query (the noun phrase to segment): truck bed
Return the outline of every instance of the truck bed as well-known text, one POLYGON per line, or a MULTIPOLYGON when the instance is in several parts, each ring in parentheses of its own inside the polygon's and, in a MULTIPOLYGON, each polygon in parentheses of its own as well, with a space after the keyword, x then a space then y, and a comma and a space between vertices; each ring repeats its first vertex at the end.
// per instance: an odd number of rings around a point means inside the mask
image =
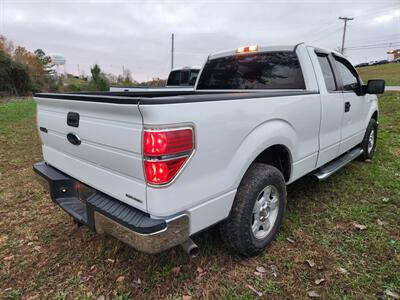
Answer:
POLYGON ((168 91, 192 91, 194 90, 194 86, 179 86, 175 87, 110 87, 110 92, 140 92, 147 91, 151 92, 168 91))
POLYGON ((242 90, 233 92, 231 91, 216 91, 210 90, 204 91, 152 91, 130 92, 87 92, 65 93, 39 93, 35 94, 35 97, 42 98, 47 98, 63 100, 98 102, 122 104, 141 104, 145 105, 158 104, 188 103, 193 102, 218 101, 237 100, 252 98, 262 98, 273 97, 290 96, 316 94, 316 91, 296 90, 268 90, 250 91, 242 90))

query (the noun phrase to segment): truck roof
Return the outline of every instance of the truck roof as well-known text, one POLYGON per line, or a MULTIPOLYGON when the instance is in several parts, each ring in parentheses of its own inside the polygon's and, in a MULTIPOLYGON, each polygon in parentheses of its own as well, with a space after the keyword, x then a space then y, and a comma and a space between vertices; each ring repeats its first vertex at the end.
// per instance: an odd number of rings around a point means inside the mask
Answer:
MULTIPOLYGON (((296 44, 278 45, 273 45, 269 46, 257 45, 257 49, 256 53, 262 52, 279 51, 294 51, 296 47, 301 46, 306 46, 321 50, 325 52, 334 53, 338 56, 344 56, 340 53, 332 50, 333 49, 328 49, 312 45, 309 45, 302 42, 296 44)), ((237 48, 233 49, 232 49, 216 52, 209 55, 208 58, 210 60, 222 57, 236 55, 238 54, 237 50, 239 49, 237 48)))
POLYGON ((177 67, 172 69, 171 72, 173 71, 186 70, 200 70, 201 68, 201 66, 183 66, 181 67, 177 67))

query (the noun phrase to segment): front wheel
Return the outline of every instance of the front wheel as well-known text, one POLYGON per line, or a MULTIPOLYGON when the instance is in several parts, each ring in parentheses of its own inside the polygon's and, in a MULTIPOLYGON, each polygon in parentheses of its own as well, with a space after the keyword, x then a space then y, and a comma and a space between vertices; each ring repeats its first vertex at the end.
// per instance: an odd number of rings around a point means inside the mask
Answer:
POLYGON ((281 225, 286 205, 286 186, 284 178, 281 172, 276 168, 272 166, 259 163, 255 163, 250 166, 243 179, 238 189, 229 217, 221 223, 220 228, 222 238, 234 249, 241 254, 248 256, 253 256, 262 252, 274 239, 281 225))
POLYGON ((378 128, 378 127, 377 123, 375 119, 371 119, 369 123, 363 140, 361 144, 362 150, 363 148, 363 153, 360 155, 359 160, 364 161, 368 159, 372 159, 375 153, 376 147, 378 128))

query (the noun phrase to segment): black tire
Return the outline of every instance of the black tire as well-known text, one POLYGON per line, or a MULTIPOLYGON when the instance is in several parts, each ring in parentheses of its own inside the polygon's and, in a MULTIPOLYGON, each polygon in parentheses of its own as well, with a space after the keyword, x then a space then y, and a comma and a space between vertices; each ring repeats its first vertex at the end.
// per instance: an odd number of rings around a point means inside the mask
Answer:
POLYGON ((377 141, 378 126, 376 121, 375 119, 371 119, 367 127, 367 129, 365 135, 361 144, 360 145, 364 151, 362 152, 364 153, 357 158, 361 161, 364 161, 370 159, 372 159, 375 153, 377 141), (369 149, 369 140, 371 133, 371 131, 374 131, 374 140, 373 147, 369 149))
POLYGON ((274 239, 281 225, 286 206, 286 184, 282 173, 276 168, 272 166, 260 163, 253 163, 246 172, 238 189, 235 198, 229 217, 220 224, 220 230, 222 239, 235 250, 239 253, 246 256, 254 256, 260 254, 274 239), (277 202, 278 204, 276 218, 269 233, 261 239, 257 238, 253 232, 252 228, 253 216, 253 209, 256 201, 260 194, 266 186, 275 186, 277 195, 279 195, 277 202))

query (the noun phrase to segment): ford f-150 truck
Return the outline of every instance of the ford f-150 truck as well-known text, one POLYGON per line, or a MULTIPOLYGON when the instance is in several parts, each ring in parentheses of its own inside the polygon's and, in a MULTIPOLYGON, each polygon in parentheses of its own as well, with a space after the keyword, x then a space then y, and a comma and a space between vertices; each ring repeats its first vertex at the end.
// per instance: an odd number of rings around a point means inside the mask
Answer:
POLYGON ((90 92, 62 94, 41 93, 35 95, 37 106, 37 120, 44 161, 34 164, 34 170, 48 187, 53 200, 79 223, 89 226, 94 231, 111 235, 144 252, 156 253, 180 244, 191 255, 196 255, 200 249, 191 241, 191 236, 215 224, 219 224, 223 239, 236 251, 247 256, 257 255, 274 239, 282 222, 286 204, 286 186, 310 172, 322 181, 355 158, 365 160, 373 158, 376 146, 379 114, 376 94, 384 91, 384 80, 370 80, 365 84, 347 59, 338 53, 302 44, 295 45, 266 47, 251 46, 209 55, 202 69, 193 91, 127 92, 90 92))
POLYGON ((113 87, 110 87, 110 92, 116 92, 149 91, 163 91, 163 90, 167 91, 184 90, 189 91, 193 90, 196 82, 197 77, 200 71, 201 67, 197 66, 193 66, 191 67, 180 67, 172 69, 168 77, 165 87, 142 87, 138 86, 126 87, 117 86, 113 87))

